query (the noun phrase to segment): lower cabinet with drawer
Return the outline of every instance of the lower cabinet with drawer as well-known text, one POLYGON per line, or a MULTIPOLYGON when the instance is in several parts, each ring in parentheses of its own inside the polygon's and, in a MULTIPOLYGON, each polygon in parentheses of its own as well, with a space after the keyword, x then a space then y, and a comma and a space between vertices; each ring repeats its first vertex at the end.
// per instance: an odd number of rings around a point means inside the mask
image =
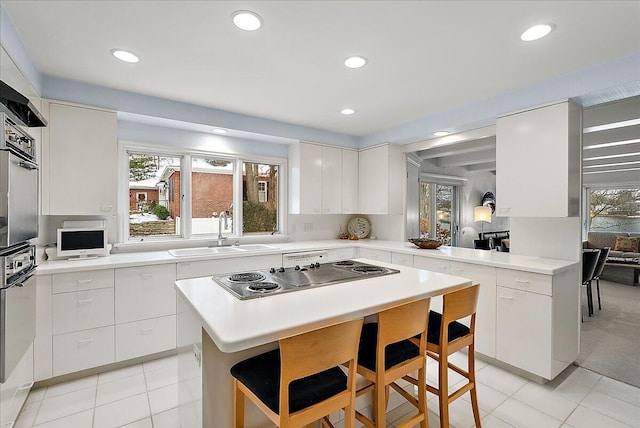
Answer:
POLYGON ((178 279, 182 279, 200 277, 218 274, 238 272, 244 272, 252 270, 266 269, 273 267, 281 266, 282 262, 282 258, 281 254, 268 254, 270 255, 249 256, 230 258, 212 260, 189 262, 181 262, 177 264, 176 273, 178 279))
POLYGON ((553 275, 547 275, 508 269, 497 269, 496 309, 496 358, 502 361, 548 380, 552 379, 578 358, 579 350, 580 308, 579 301, 580 292, 578 267, 553 275))
POLYGON ((391 251, 387 251, 383 250, 368 248, 364 248, 360 247, 358 253, 358 258, 365 258, 379 261, 389 263, 392 261, 391 251))
POLYGON ((445 259, 428 257, 419 256, 415 256, 413 262, 415 268, 427 270, 447 274, 449 274, 450 265, 450 261, 445 259))
POLYGON ((54 294, 52 298, 53 304, 53 309, 52 313, 53 319, 52 329, 54 335, 62 334, 77 331, 106 326, 114 324, 114 293, 113 288, 106 288, 104 289, 74 292, 68 293, 54 294))
POLYGON ((116 361, 121 361, 142 356, 160 352, 176 348, 176 315, 172 315, 116 325, 116 332, 115 357, 116 361))
POLYGON ((114 325, 110 326, 80 331, 59 335, 53 336, 53 376, 57 376, 103 365, 115 362, 115 351, 114 347, 115 333, 114 325))

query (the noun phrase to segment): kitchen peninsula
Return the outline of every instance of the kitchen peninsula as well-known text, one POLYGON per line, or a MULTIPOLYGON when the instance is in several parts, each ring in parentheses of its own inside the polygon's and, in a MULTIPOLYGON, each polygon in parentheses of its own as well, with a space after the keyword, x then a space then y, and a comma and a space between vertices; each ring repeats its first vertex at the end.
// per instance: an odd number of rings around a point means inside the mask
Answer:
MULTIPOLYGON (((277 346, 278 339, 343 321, 375 314, 382 310, 418 299, 437 296, 471 285, 470 279, 391 264, 376 262, 376 265, 401 270, 398 274, 342 283, 250 300, 240 300, 207 277, 182 280, 176 282, 180 302, 191 307, 202 327, 202 415, 204 427, 227 427, 232 425, 232 379, 228 371, 233 364, 277 346)), ((250 413, 248 405, 246 426, 261 426, 257 412, 250 413)), ((363 262, 372 262, 367 259, 357 259, 363 262)))

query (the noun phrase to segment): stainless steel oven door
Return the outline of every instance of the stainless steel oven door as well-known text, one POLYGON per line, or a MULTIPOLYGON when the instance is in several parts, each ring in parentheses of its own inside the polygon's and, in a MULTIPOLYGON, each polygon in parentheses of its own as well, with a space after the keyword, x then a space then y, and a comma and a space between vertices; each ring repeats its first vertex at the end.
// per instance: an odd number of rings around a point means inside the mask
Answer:
POLYGON ((9 247, 18 243, 34 238, 38 236, 38 180, 39 170, 37 165, 18 156, 7 150, 1 150, 0 155, 0 247, 9 247))
POLYGON ((36 324, 36 278, 34 272, 11 286, 0 290, 0 383, 4 383, 21 359, 35 338, 36 324))

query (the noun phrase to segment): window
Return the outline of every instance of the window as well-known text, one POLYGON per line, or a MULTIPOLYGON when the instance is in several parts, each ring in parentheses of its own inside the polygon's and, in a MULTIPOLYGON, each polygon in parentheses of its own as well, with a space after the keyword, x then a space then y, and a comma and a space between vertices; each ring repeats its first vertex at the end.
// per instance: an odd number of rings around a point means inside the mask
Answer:
POLYGON ((226 159, 202 157, 192 157, 191 168, 191 198, 192 202, 191 225, 191 234, 196 235, 218 233, 221 225, 223 234, 233 233, 233 225, 231 213, 233 204, 233 191, 234 161, 226 159), (227 216, 226 221, 223 212, 227 216))
POLYGON ((632 232, 636 233, 640 232, 640 188, 623 188, 619 189, 588 189, 589 223, 587 229, 591 231, 632 232))
POLYGON ((129 176, 129 211, 128 234, 129 238, 140 238, 161 235, 179 235, 179 230, 180 202, 179 191, 180 193, 179 175, 181 156, 128 152, 129 176))
POLYGON ((270 233, 278 230, 278 201, 276 188, 278 190, 278 165, 245 162, 243 165, 243 233, 270 233))
POLYGON ((420 224, 420 235, 424 236, 442 241, 445 245, 455 246, 457 242, 455 228, 457 213, 456 203, 457 187, 452 185, 445 185, 433 183, 420 182, 420 216, 419 220, 420 224))
POLYGON ((142 150, 130 145, 127 149, 129 200, 129 220, 126 225, 125 238, 136 240, 155 238, 179 237, 184 238, 215 236, 220 231, 226 236, 241 236, 246 233, 265 234, 279 230, 281 218, 279 200, 280 185, 279 178, 281 166, 277 163, 246 160, 230 157, 187 152, 172 154, 155 153, 146 148, 142 150))

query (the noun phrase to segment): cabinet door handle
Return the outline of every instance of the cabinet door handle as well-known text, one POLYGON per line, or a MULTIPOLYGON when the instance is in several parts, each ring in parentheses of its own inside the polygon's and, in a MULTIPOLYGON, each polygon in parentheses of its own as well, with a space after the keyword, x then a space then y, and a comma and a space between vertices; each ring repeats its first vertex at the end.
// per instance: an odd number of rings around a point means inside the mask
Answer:
POLYGON ((77 283, 80 284, 87 284, 92 282, 92 279, 83 279, 81 280, 77 280, 77 283))
POLYGON ((152 277, 154 275, 151 273, 145 273, 140 276, 144 279, 148 279, 152 277))
POLYGON ((510 300, 510 301, 514 299, 514 297, 510 296, 499 295, 501 296, 499 297, 506 300, 510 300))
POLYGON ((155 329, 152 327, 148 327, 150 328, 142 328, 141 331, 142 334, 146 334, 151 332, 155 329))
POLYGON ((89 343, 93 341, 93 338, 87 338, 85 339, 80 339, 76 342, 79 344, 89 343))
POLYGON ((90 303, 94 300, 92 299, 81 299, 83 300, 78 300, 77 303, 79 304, 83 304, 90 303))
POLYGON ((462 272, 465 270, 458 268, 451 268, 450 271, 453 272, 462 272))
POLYGON ((530 281, 529 280, 521 279, 516 278, 515 281, 517 283, 528 284, 530 281))

